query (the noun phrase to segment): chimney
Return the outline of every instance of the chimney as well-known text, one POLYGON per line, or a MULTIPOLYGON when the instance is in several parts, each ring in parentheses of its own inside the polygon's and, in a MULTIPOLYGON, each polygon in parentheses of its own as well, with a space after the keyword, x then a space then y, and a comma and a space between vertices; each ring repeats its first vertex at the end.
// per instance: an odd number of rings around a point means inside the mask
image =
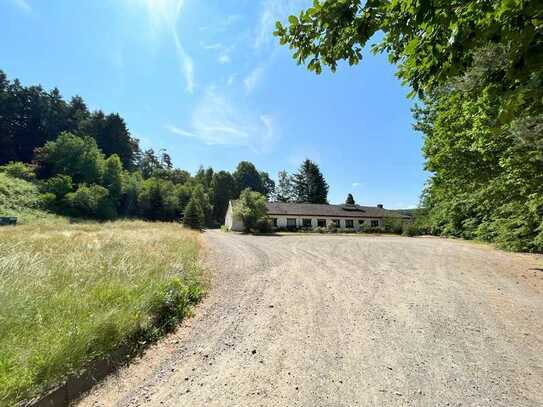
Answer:
POLYGON ((383 208, 383 204, 377 204, 377 208, 381 208, 382 209, 383 208))

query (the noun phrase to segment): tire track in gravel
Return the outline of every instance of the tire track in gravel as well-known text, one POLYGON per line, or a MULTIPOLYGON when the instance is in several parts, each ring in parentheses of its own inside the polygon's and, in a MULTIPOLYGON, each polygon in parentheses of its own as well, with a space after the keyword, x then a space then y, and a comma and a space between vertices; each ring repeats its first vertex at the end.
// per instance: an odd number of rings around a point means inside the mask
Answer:
POLYGON ((79 402, 80 406, 363 406, 377 405, 398 406, 472 405, 483 406, 537 406, 543 403, 543 273, 538 273, 542 260, 534 256, 508 254, 481 246, 441 239, 407 238, 378 236, 316 235, 253 236, 211 231, 204 234, 208 252, 208 264, 213 270, 210 294, 177 332, 150 348, 142 358, 99 385, 79 402))

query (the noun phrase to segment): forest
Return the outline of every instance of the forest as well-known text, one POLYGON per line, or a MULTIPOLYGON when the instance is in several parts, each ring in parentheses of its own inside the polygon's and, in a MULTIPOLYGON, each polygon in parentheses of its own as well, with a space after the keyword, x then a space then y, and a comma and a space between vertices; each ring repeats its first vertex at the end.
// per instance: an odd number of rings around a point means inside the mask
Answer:
POLYGON ((36 184, 40 192, 39 205, 44 209, 68 217, 104 220, 123 218, 140 218, 153 221, 171 221, 185 219, 185 223, 194 228, 218 226, 223 223, 229 201, 238 198, 243 190, 248 189, 258 193, 268 199, 321 203, 327 203, 328 186, 317 164, 309 160, 303 162, 298 172, 292 175, 280 171, 278 188, 267 172, 257 169, 252 162, 241 161, 233 172, 202 167, 194 174, 174 167, 171 157, 165 150, 141 149, 138 140, 132 136, 123 118, 118 113, 108 114, 101 111, 90 111, 80 95, 65 101, 58 89, 48 91, 39 86, 23 86, 17 79, 9 80, 4 72, 0 71, 0 173, 36 184))
POLYGON ((333 71, 345 64, 356 65, 362 61, 367 46, 373 53, 386 53, 391 63, 397 65, 397 77, 411 89, 410 97, 415 98, 414 126, 424 137, 423 153, 426 168, 431 174, 421 198, 421 214, 417 222, 421 232, 493 242, 503 249, 543 252, 543 2, 535 0, 495 0, 451 1, 316 0, 311 7, 289 17, 287 26, 277 21, 275 34, 282 44, 289 46, 297 63, 318 74, 327 66, 333 71), (371 44, 377 33, 381 39, 375 44, 371 44))

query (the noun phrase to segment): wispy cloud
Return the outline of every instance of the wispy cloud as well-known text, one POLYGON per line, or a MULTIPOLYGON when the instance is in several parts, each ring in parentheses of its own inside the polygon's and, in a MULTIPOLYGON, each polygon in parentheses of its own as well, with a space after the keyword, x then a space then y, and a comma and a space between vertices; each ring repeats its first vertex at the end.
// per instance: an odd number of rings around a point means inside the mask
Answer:
POLYGON ((202 48, 209 51, 218 51, 218 62, 221 64, 226 64, 231 62, 231 54, 235 47, 232 45, 228 47, 219 42, 215 43, 208 44, 204 43, 201 43, 202 48))
POLYGON ((32 10, 32 8, 29 3, 25 0, 12 0, 12 3, 17 7, 23 11, 27 13, 30 13, 32 10))
POLYGON ((198 31, 205 31, 222 32, 226 30, 233 24, 237 22, 242 19, 242 16, 238 14, 233 14, 235 15, 230 15, 218 22, 214 22, 213 24, 209 25, 200 26, 198 31))
POLYGON ((238 75, 236 74, 231 74, 228 78, 226 84, 229 87, 233 85, 238 75))
POLYGON ((200 101, 192 113, 191 124, 189 130, 169 124, 165 126, 167 130, 174 134, 197 139, 208 145, 222 145, 245 146, 256 152, 266 152, 270 150, 277 139, 273 119, 270 115, 257 113, 248 109, 244 110, 238 107, 239 103, 233 104, 225 97, 216 93, 214 89, 208 89, 205 95, 200 101))
POLYGON ((247 75, 243 81, 245 88, 245 89, 247 93, 251 93, 257 86, 262 79, 263 78, 264 70, 264 65, 260 65, 255 68, 247 75))
POLYGON ((220 54, 218 61, 222 64, 226 64, 231 62, 231 58, 230 55, 226 54, 222 54, 221 56, 220 54))
POLYGON ((164 32, 170 36, 173 41, 180 67, 181 72, 184 78, 186 85, 186 89, 189 93, 193 92, 195 87, 194 70, 194 62, 183 46, 177 30, 177 24, 186 0, 139 0, 145 7, 149 17, 151 33, 155 38, 164 32))
POLYGON ((362 184, 358 182, 353 182, 352 185, 353 188, 356 188, 360 186, 362 184))
POLYGON ((275 25, 276 21, 285 19, 289 15, 298 13, 301 9, 305 8, 309 5, 311 5, 311 1, 307 0, 264 0, 262 3, 258 26, 255 34, 254 47, 258 49, 274 44, 277 44, 277 39, 274 38, 272 34, 275 29, 275 25))

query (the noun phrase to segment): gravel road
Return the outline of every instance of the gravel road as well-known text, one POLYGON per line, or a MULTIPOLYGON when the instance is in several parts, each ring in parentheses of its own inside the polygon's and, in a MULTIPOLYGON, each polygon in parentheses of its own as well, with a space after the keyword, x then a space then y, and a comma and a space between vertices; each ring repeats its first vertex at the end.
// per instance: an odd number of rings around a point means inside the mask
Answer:
POLYGON ((398 406, 543 406, 543 262, 540 257, 505 253, 481 245, 435 238, 410 238, 375 236, 319 235, 251 236, 209 230, 203 236, 211 272, 212 290, 190 319, 173 334, 148 349, 143 356, 96 387, 77 404, 84 406, 398 406))

